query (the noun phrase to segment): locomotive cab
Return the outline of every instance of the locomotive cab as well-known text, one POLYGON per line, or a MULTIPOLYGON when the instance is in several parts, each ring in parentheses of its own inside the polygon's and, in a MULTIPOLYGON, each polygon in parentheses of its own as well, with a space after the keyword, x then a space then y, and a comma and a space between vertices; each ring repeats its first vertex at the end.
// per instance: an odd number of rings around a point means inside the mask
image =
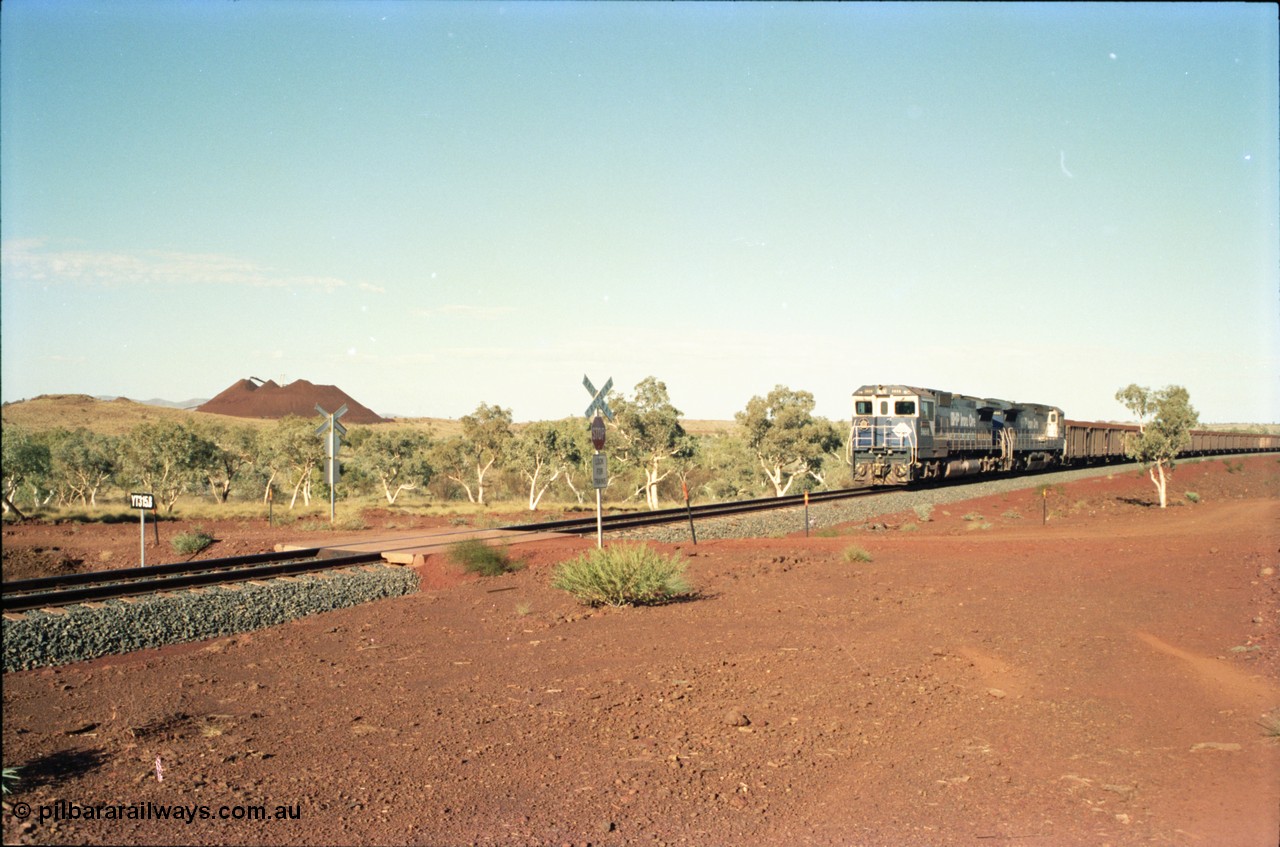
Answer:
POLYGON ((855 483, 878 485, 907 483, 916 478, 921 454, 932 455, 937 399, 933 392, 903 385, 864 386, 854 393, 854 408, 849 449, 855 483))

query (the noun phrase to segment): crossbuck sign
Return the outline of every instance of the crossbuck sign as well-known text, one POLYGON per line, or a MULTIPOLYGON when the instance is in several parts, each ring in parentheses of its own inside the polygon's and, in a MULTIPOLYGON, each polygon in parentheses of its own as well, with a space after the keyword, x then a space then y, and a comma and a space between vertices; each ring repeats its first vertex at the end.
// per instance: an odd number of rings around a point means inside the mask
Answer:
POLYGON ((326 481, 330 488, 331 524, 335 518, 335 488, 340 478, 340 466, 338 460, 338 453, 342 443, 342 438, 346 433, 346 428, 337 420, 349 410, 346 404, 331 414, 318 404, 315 407, 318 413, 326 418, 316 431, 316 435, 324 439, 326 454, 326 481))
POLYGON ((601 413, 610 420, 614 420, 614 415, 607 403, 606 398, 613 385, 611 376, 605 383, 601 389, 597 390, 589 378, 584 375, 583 385, 592 397, 592 401, 585 411, 585 417, 590 419, 595 415, 592 425, 592 439, 596 452, 593 457, 593 486, 596 492, 597 532, 597 546, 602 548, 602 527, 601 490, 608 486, 607 461, 606 456, 600 452, 604 445, 604 421, 599 417, 601 413))
POLYGON ((605 398, 614 385, 611 376, 598 392, 588 377, 584 375, 583 385, 592 396, 592 400, 585 412, 585 417, 590 418, 598 411, 610 420, 614 420, 614 415, 605 398))

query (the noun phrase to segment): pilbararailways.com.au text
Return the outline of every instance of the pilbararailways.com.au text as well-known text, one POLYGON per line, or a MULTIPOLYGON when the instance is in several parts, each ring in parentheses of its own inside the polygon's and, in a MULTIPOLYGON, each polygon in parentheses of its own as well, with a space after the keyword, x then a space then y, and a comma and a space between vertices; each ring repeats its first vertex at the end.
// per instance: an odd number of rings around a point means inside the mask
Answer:
POLYGON ((38 807, 38 820, 42 823, 53 821, 121 820, 172 820, 190 824, 197 820, 237 820, 260 821, 301 819, 301 804, 284 805, 250 804, 225 805, 214 807, 202 804, 161 804, 152 802, 125 804, 83 804, 60 800, 50 804, 43 804, 38 807))

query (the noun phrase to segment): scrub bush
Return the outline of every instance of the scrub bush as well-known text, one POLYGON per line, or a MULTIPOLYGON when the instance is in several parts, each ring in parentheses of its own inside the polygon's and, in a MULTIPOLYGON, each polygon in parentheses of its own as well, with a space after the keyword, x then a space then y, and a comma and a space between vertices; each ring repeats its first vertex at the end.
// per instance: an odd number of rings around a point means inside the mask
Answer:
POLYGON ((513 561, 504 549, 492 547, 477 539, 470 539, 453 544, 449 549, 449 557, 456 563, 461 565, 468 573, 475 573, 485 576, 495 576, 516 571, 523 567, 520 563, 513 561))
POLYGON ((557 566, 553 573, 552 587, 566 591, 585 604, 593 606, 607 605, 614 606, 659 604, 690 593, 691 589, 684 578, 686 563, 680 556, 665 556, 642 544, 623 544, 593 551, 557 566))
POLYGON ((212 537, 203 531, 198 530, 193 532, 182 533, 173 537, 170 543, 175 552, 185 555, 193 555, 202 551, 215 542, 212 537))

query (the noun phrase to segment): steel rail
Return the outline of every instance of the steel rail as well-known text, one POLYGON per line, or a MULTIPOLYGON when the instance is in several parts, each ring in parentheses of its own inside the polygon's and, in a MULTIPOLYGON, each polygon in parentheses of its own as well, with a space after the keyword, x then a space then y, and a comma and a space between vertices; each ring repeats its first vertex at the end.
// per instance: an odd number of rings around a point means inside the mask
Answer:
MULTIPOLYGON (((695 520, 755 512, 804 506, 805 494, 747 500, 731 501, 693 506, 603 516, 601 522, 603 530, 614 531, 684 521, 691 515, 695 520)), ((596 531, 596 517, 592 517, 509 526, 501 529, 516 531, 550 531, 571 534, 587 534, 596 531)), ((816 503, 902 491, 902 487, 889 488, 861 488, 809 493, 809 503, 816 503)))
POLYGON ((318 555, 321 547, 280 552, 275 552, 146 566, 40 577, 4 582, 3 587, 5 592, 30 592, 50 589, 130 580, 135 579, 233 568, 273 562, 314 557, 318 555))
POLYGON ((37 579, 5 584, 1 602, 4 612, 17 612, 46 607, 67 605, 205 586, 225 584, 354 566, 382 561, 381 553, 367 553, 329 558, 313 558, 298 560, 296 550, 289 561, 210 570, 207 566, 197 570, 157 577, 150 574, 138 574, 139 569, 129 569, 98 573, 114 575, 115 581, 98 580, 97 584, 20 593, 13 589, 37 579))

